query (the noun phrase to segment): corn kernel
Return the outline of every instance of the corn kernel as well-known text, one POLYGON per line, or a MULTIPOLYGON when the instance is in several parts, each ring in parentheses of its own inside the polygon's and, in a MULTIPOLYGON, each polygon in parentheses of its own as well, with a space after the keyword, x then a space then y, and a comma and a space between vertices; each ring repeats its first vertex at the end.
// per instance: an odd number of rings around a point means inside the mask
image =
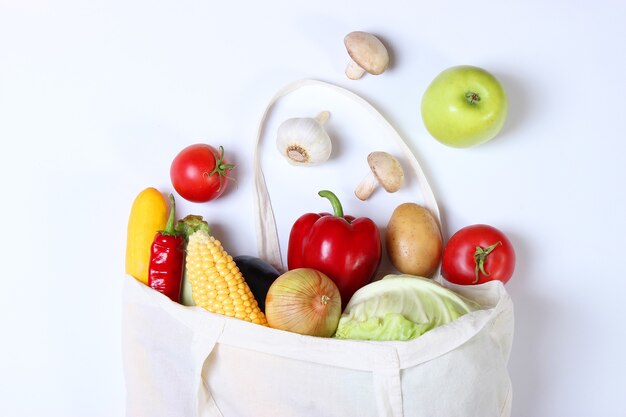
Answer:
POLYGON ((192 288, 192 295, 196 304, 212 312, 226 315, 263 325, 267 325, 265 315, 260 311, 259 307, 232 256, 223 249, 221 242, 204 231, 197 231, 190 236, 187 248, 186 266, 192 288))

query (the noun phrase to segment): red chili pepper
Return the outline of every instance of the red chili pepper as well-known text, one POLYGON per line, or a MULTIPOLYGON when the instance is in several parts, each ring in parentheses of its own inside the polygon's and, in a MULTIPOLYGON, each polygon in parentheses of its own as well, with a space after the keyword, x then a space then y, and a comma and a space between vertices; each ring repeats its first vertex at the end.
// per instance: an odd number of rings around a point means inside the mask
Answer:
POLYGON ((329 199, 334 211, 334 215, 327 213, 307 213, 300 217, 292 227, 289 239, 288 254, 288 269, 294 269, 304 267, 312 268, 322 272, 331 278, 339 288, 344 308, 356 290, 369 283, 374 276, 380 263, 382 254, 382 248, 379 230, 375 223, 367 217, 355 218, 351 216, 344 216, 342 206, 335 194, 326 190, 318 192, 320 196, 329 199))
POLYGON ((152 244, 148 275, 148 283, 150 287, 164 294, 174 301, 179 303, 181 291, 181 286, 184 268, 185 246, 185 240, 183 236, 176 232, 174 228, 175 216, 175 203, 173 195, 170 194, 171 208, 169 217, 164 230, 157 233, 152 244))

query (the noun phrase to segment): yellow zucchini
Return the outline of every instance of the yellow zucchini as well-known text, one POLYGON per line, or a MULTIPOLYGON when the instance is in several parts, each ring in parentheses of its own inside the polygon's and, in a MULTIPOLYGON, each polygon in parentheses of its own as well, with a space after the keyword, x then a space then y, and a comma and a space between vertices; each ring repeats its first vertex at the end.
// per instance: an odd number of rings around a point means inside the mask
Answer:
POLYGON ((132 206, 127 229, 126 264, 126 273, 147 285, 148 283, 148 271, 150 256, 150 249, 156 234, 165 228, 168 215, 168 203, 164 196, 155 188, 149 187, 138 194, 134 201, 132 206))

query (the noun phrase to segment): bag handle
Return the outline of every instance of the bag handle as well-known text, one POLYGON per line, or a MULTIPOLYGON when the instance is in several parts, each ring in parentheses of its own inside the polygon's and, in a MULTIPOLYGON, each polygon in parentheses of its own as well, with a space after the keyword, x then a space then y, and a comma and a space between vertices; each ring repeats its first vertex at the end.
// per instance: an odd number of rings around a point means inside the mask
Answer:
MULTIPOLYGON (((424 205, 433 215, 441 227, 441 219, 439 209, 434 194, 420 165, 410 148, 387 119, 368 102, 358 95, 346 89, 330 83, 311 79, 305 79, 293 82, 280 89, 270 100, 259 122, 254 157, 254 184, 255 224, 259 257, 263 259, 281 271, 286 270, 282 259, 275 218, 261 166, 259 145, 265 131, 265 123, 275 103, 285 96, 302 88, 313 87, 327 89, 346 97, 369 112, 372 118, 382 125, 389 131, 389 135, 401 149, 416 175, 424 200, 424 205)), ((439 279, 438 271, 435 275, 435 280, 439 279)))

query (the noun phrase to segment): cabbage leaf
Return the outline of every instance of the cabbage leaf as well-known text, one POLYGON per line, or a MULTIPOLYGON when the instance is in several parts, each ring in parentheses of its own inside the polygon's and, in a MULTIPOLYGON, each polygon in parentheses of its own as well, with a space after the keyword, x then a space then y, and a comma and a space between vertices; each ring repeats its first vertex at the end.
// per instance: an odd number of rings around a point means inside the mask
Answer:
POLYGON ((481 309, 478 304, 442 286, 431 279, 409 275, 388 275, 381 280, 373 282, 361 288, 352 296, 341 317, 335 337, 343 339, 374 340, 409 340, 417 337, 434 328, 453 321, 464 314, 481 309))

